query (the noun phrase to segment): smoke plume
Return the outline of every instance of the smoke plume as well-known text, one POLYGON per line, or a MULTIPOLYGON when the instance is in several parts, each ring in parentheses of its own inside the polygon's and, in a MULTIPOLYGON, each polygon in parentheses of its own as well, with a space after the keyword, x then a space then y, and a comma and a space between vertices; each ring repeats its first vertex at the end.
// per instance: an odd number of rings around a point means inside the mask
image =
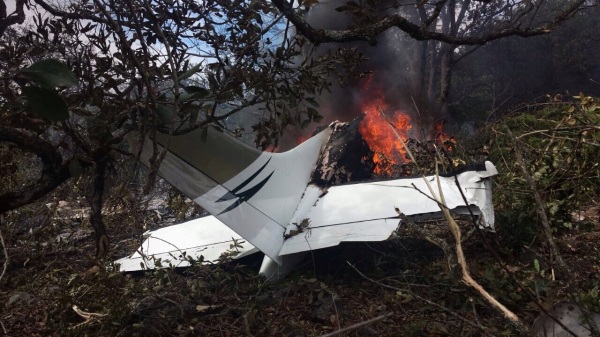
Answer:
MULTIPOLYGON (((362 78, 355 80, 342 87, 334 86, 332 93, 326 93, 318 99, 321 106, 320 113, 325 116, 322 124, 326 124, 335 120, 346 121, 353 119, 363 112, 360 107, 367 100, 380 96, 387 104, 389 112, 399 110, 416 118, 417 112, 411 97, 418 74, 413 65, 415 58, 416 42, 397 29, 391 29, 379 35, 375 45, 370 45, 365 42, 324 44, 318 47, 313 57, 329 53, 333 53, 339 48, 355 48, 366 57, 367 61, 361 66, 361 71, 368 74, 362 78)), ((324 29, 344 29, 349 27, 353 24, 351 15, 334 10, 345 4, 346 0, 321 1, 309 9, 306 15, 307 22, 315 28, 324 29)))

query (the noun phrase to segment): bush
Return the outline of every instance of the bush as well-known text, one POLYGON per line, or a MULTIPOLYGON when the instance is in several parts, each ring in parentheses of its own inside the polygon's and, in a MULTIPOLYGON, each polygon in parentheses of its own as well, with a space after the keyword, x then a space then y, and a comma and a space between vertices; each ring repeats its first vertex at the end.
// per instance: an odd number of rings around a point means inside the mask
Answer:
POLYGON ((497 123, 487 127, 485 134, 488 135, 491 149, 490 158, 496 165, 500 174, 496 177, 494 195, 499 225, 505 238, 510 238, 510 248, 519 247, 533 239, 536 230, 534 226, 537 216, 532 193, 521 172, 515 163, 513 149, 516 145, 523 154, 525 162, 545 203, 551 226, 557 231, 571 229, 575 226, 584 226, 588 223, 577 215, 597 201, 600 189, 599 164, 597 159, 600 155, 600 99, 586 96, 582 94, 565 103, 560 97, 552 97, 549 102, 526 107, 497 123), (514 140, 508 134, 508 130, 513 131, 514 140))

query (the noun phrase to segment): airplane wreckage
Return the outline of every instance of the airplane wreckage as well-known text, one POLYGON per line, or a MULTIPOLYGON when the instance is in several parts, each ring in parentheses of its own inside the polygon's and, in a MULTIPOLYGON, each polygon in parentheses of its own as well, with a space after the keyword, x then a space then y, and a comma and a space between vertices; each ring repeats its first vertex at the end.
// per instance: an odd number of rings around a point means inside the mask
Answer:
MULTIPOLYGON (((194 260, 215 261, 225 252, 233 250, 233 255, 237 258, 259 251, 266 254, 259 273, 269 278, 282 276, 303 259, 308 251, 335 246, 343 242, 383 241, 394 237, 397 229, 402 223, 399 213, 414 221, 444 219, 435 195, 431 193, 426 179, 434 192, 441 188, 448 208, 456 215, 474 214, 482 228, 495 229, 490 178, 498 173, 491 162, 468 166, 450 175, 407 177, 366 182, 361 182, 371 177, 374 165, 367 154, 370 150, 359 131, 360 118, 348 123, 334 122, 292 150, 281 153, 262 152, 233 137, 211 128, 170 136, 167 155, 160 166, 158 174, 212 215, 145 233, 145 240, 133 255, 117 260, 121 271, 149 270, 158 267, 186 267, 194 260)), ((142 143, 141 161, 147 165, 153 152, 152 141, 142 143)), ((168 135, 158 133, 157 144, 166 144, 168 135)))

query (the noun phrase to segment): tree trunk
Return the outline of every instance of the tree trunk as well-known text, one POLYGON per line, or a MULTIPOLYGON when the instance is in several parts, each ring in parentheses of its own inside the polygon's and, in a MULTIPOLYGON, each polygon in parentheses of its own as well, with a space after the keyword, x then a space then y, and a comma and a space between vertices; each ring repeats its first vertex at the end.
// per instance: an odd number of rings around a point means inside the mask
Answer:
POLYGON ((442 49, 441 61, 440 62, 440 91, 439 95, 437 99, 438 112, 440 117, 445 117, 448 113, 448 98, 450 90, 451 83, 454 51, 454 46, 450 46, 442 49))
POLYGON ((106 171, 108 158, 106 154, 102 153, 94 157, 95 166, 94 169, 93 192, 90 202, 91 209, 90 222, 95 231, 96 243, 96 258, 101 259, 105 257, 108 251, 109 245, 108 238, 106 234, 106 230, 104 225, 102 212, 103 204, 103 198, 105 187, 106 171))

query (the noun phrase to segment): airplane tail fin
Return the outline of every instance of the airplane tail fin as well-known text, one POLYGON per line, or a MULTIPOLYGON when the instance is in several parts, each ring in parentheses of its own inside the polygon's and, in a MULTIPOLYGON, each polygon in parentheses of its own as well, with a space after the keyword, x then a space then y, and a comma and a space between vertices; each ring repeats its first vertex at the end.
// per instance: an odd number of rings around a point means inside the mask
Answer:
MULTIPOLYGON (((285 230, 293 215, 307 186, 319 155, 331 132, 328 128, 290 151, 279 153, 262 152, 230 136, 208 127, 207 130, 197 130, 181 135, 172 135, 158 134, 156 140, 161 151, 167 145, 168 151, 159 168, 158 174, 172 185, 216 217, 276 262, 281 263, 279 252, 283 244, 285 230)), ((148 166, 154 151, 153 140, 145 139, 140 160, 148 166)))

